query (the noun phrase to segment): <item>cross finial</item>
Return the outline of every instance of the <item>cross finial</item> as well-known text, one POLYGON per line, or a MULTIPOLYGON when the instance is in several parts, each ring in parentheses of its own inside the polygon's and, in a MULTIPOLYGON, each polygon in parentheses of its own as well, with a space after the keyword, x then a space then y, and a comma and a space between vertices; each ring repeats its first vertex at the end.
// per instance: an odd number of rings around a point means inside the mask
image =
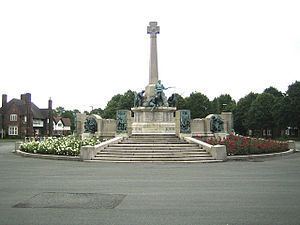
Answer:
POLYGON ((156 37, 156 34, 159 34, 160 30, 160 28, 161 27, 157 26, 157 22, 149 22, 149 26, 147 28, 147 33, 150 34, 151 37, 156 37))

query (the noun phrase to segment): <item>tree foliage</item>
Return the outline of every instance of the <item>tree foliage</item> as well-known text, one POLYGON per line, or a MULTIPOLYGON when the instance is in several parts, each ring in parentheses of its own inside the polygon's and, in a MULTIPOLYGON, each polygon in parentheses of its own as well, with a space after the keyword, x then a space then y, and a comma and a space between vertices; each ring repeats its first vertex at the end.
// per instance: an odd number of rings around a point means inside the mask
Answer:
MULTIPOLYGON (((188 97, 184 97, 179 94, 175 94, 177 100, 176 105, 177 109, 187 109, 191 110, 191 118, 203 118, 212 113, 219 114, 228 111, 233 112, 234 124, 235 131, 240 134, 246 135, 249 129, 259 130, 264 129, 284 129, 287 127, 296 127, 300 128, 300 82, 296 81, 288 87, 287 93, 283 93, 271 86, 265 89, 263 93, 259 94, 251 92, 242 98, 236 103, 234 99, 228 94, 223 94, 210 101, 207 96, 199 92, 193 92, 188 97)), ((129 110, 133 107, 134 97, 134 92, 129 90, 123 94, 117 94, 113 96, 104 109, 98 108, 86 113, 97 114, 105 118, 111 118, 115 119, 117 110, 125 109, 129 110)), ((75 113, 80 111, 78 110, 67 110, 63 107, 57 107, 54 111, 54 116, 61 116, 70 118, 72 123, 72 131, 75 126, 75 113)))
POLYGON ((270 87, 265 89, 263 93, 267 93, 272 95, 276 98, 280 98, 284 96, 282 92, 281 92, 277 89, 271 86, 270 87))
POLYGON ((178 110, 182 109, 186 109, 186 99, 179 94, 176 93, 175 96, 176 94, 176 107, 178 110))
POLYGON ((103 111, 103 115, 102 113, 103 118, 108 118, 115 119, 117 110, 125 109, 129 110, 133 107, 134 101, 134 92, 130 90, 129 90, 123 94, 118 94, 112 97, 112 98, 107 104, 104 110, 103 111))
POLYGON ((69 118, 71 122, 71 131, 72 133, 75 129, 76 125, 75 123, 76 123, 75 119, 76 115, 76 113, 80 113, 81 112, 77 109, 71 110, 67 110, 63 107, 60 106, 58 107, 57 108, 53 110, 53 115, 56 116, 67 118, 69 118))
POLYGON ((274 128, 274 121, 272 113, 272 109, 275 101, 275 97, 271 94, 267 93, 262 93, 261 95, 260 93, 252 103, 250 108, 247 114, 246 123, 247 127, 253 130, 258 130, 270 128, 274 128))
POLYGON ((192 92, 189 97, 186 98, 186 108, 190 110, 191 112, 191 117, 194 118, 202 118, 206 117, 209 113, 210 106, 210 102, 207 96, 199 92, 192 92))
POLYGON ((298 81, 296 81, 296 82, 288 86, 287 95, 289 106, 290 104, 289 110, 289 114, 287 115, 285 115, 289 117, 289 125, 293 127, 297 127, 300 128, 300 82, 298 81))
POLYGON ((236 107, 236 103, 229 94, 223 94, 216 98, 211 102, 211 112, 216 114, 220 114, 222 112, 230 112, 234 111, 235 107, 236 107))
POLYGON ((246 135, 248 130, 248 128, 246 122, 248 114, 248 112, 251 106, 253 101, 255 100, 258 95, 258 94, 252 92, 247 95, 239 100, 233 113, 234 113, 234 127, 235 131, 239 133, 239 134, 246 135))

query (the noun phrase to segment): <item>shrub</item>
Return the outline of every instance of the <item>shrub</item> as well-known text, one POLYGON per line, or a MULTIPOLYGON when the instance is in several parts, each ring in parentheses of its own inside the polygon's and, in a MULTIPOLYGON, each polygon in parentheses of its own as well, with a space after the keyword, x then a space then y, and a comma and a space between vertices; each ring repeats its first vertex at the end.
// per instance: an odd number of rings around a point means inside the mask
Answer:
POLYGON ((205 140, 208 143, 212 145, 220 144, 222 145, 226 145, 227 153, 229 155, 239 155, 258 154, 275 153, 284 151, 288 149, 288 145, 287 142, 277 141, 268 139, 254 138, 247 137, 243 136, 230 134, 230 135, 225 138, 226 139, 209 138, 205 140))
POLYGON ((21 150, 25 152, 33 153, 48 154, 64 155, 73 156, 77 156, 80 154, 80 150, 81 146, 83 146, 89 145, 93 146, 102 142, 99 139, 95 138, 88 138, 81 140, 73 136, 70 136, 66 137, 62 137, 58 138, 54 137, 47 138, 46 140, 42 141, 37 141, 25 142, 21 144, 20 149, 21 150))

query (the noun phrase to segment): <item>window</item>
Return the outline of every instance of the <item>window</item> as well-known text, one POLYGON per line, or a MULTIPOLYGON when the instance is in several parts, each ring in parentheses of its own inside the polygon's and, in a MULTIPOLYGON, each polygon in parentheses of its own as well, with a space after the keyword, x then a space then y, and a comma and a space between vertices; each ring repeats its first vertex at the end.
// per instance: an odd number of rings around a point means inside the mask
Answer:
POLYGON ((8 134, 11 135, 18 135, 18 127, 16 126, 9 126, 8 134))
POLYGON ((10 121, 17 121, 17 114, 10 114, 10 121))
POLYGON ((27 121, 27 116, 24 116, 24 123, 28 122, 27 121))

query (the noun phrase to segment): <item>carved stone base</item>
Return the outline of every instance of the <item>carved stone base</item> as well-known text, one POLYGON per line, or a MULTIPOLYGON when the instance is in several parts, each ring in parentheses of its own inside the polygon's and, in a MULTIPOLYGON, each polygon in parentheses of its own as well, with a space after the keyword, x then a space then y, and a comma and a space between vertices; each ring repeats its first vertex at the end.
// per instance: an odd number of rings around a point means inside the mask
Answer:
POLYGON ((149 102, 150 98, 154 96, 155 96, 155 84, 150 84, 146 86, 145 91, 145 95, 147 99, 146 98, 146 102, 149 102))
POLYGON ((148 133, 176 134, 175 133, 175 114, 176 108, 174 107, 158 107, 152 110, 151 109, 150 107, 137 107, 131 109, 133 113, 132 132, 133 134, 148 133))

